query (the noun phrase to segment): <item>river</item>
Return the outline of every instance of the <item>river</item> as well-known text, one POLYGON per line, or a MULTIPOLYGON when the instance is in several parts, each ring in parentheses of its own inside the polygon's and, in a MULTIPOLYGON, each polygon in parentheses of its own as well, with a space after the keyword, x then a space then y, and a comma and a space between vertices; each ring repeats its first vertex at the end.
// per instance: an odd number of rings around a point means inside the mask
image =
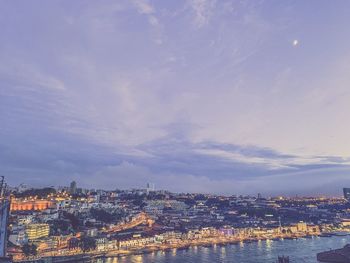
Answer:
POLYGON ((342 247, 350 242, 350 236, 335 236, 331 237, 323 237, 305 238, 293 240, 279 240, 275 241, 269 240, 250 243, 241 243, 233 245, 217 245, 210 247, 203 247, 197 246, 186 249, 175 249, 168 251, 159 251, 148 254, 127 256, 115 258, 101 259, 94 261, 94 263, 195 263, 199 262, 210 263, 233 263, 274 263, 279 255, 284 255, 289 256, 291 262, 300 263, 317 263, 316 256, 318 252, 342 247))

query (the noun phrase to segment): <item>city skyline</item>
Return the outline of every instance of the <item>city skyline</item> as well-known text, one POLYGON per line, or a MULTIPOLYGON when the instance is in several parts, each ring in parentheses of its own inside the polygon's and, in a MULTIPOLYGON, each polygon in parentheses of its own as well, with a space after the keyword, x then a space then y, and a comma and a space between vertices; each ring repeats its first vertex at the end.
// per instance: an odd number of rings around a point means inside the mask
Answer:
POLYGON ((156 183, 157 188, 178 192, 209 192, 221 194, 314 194, 341 195, 342 188, 350 186, 350 147, 348 137, 350 125, 346 118, 350 115, 349 43, 350 2, 304 1, 237 1, 193 0, 172 2, 139 0, 127 1, 0 1, 0 89, 0 174, 5 175, 9 184, 16 185, 23 183, 36 187, 60 184, 76 180, 81 187, 106 189, 142 187, 148 182, 156 183))

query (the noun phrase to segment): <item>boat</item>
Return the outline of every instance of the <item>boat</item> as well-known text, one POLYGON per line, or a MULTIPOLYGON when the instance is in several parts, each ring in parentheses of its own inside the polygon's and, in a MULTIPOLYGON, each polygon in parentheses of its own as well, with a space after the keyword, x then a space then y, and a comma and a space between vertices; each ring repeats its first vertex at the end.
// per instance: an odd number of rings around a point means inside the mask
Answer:
POLYGON ((284 237, 284 239, 289 240, 293 240, 295 238, 293 237, 284 237))
POLYGON ((332 232, 331 234, 335 236, 346 236, 350 234, 347 232, 342 231, 338 231, 336 232, 332 232))
POLYGON ((330 233, 323 233, 318 236, 322 237, 330 237, 334 236, 330 233))

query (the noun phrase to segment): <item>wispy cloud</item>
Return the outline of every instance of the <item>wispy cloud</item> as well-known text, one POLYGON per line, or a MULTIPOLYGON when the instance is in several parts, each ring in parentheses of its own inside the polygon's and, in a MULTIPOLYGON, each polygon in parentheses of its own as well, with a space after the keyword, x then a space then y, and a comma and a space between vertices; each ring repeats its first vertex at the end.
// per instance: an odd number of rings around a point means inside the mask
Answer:
POLYGON ((194 23, 196 27, 200 28, 208 24, 213 14, 216 4, 216 0, 189 0, 190 5, 193 10, 194 16, 194 23))
POLYGON ((154 28, 155 32, 155 36, 153 39, 156 44, 160 45, 163 43, 162 28, 162 27, 156 15, 156 11, 155 9, 148 0, 133 0, 132 2, 135 6, 139 14, 147 16, 148 23, 154 28))
POLYGON ((344 36, 347 29, 349 3, 336 3, 341 7, 333 19, 334 27, 319 27, 331 14, 327 11, 335 6, 326 3, 319 6, 319 12, 306 16, 304 2, 286 4, 264 1, 216 1, 212 0, 154 1, 141 0, 127 1, 106 0, 99 2, 77 0, 69 4, 50 1, 36 3, 9 1, 3 4, 0 13, 0 111, 0 172, 9 176, 12 184, 23 181, 39 184, 57 184, 74 178, 86 186, 99 183, 101 187, 130 187, 142 185, 149 180, 164 188, 195 191, 254 191, 267 192, 292 187, 291 192, 305 191, 328 184, 334 187, 325 191, 336 192, 335 187, 343 182, 349 171, 350 148, 347 143, 350 125, 347 120, 350 113, 348 49, 350 38, 344 36), (302 186, 292 182, 305 176, 309 179, 302 186), (291 43, 296 34, 301 44, 296 50, 291 43))
POLYGON ((133 4, 137 7, 138 12, 140 12, 140 14, 145 14, 149 15, 154 13, 154 9, 152 5, 146 0, 132 0, 133 4))
POLYGON ((36 65, 27 63, 22 61, 17 61, 5 60, 8 62, 5 64, 0 64, 0 76, 3 81, 10 81, 17 82, 17 85, 24 87, 35 89, 42 88, 56 90, 65 90, 65 86, 64 82, 60 79, 51 75, 50 73, 46 73, 42 70, 38 69, 36 65))

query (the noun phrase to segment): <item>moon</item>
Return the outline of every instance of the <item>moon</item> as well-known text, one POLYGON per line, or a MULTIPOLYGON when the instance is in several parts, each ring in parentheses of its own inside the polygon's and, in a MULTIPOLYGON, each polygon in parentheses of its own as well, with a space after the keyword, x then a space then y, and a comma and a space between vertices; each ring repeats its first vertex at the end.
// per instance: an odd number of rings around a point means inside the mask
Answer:
POLYGON ((299 45, 299 41, 296 39, 294 40, 293 41, 293 46, 295 46, 299 45))

